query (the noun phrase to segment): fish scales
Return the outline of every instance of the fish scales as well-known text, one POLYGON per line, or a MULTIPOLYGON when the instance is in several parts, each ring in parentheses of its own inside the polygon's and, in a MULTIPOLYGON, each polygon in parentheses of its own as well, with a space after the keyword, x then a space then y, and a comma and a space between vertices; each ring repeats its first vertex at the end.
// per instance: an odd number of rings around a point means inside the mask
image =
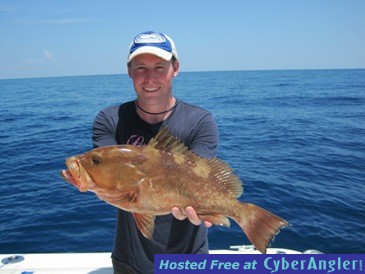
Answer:
POLYGON ((62 170, 62 176, 82 191, 92 191, 98 194, 107 194, 117 195, 118 198, 107 202, 114 206, 133 213, 137 226, 145 237, 151 238, 153 234, 155 216, 169 214, 172 207, 179 207, 182 211, 188 206, 192 206, 200 218, 217 225, 231 226, 228 218, 235 220, 258 250, 264 253, 271 240, 281 228, 288 225, 285 220, 255 205, 238 201, 237 198, 241 196, 243 191, 241 180, 226 163, 218 159, 205 159, 200 157, 192 152, 169 132, 167 128, 163 128, 150 142, 147 146, 140 146, 120 145, 98 148, 85 153, 65 159, 68 170, 62 170))

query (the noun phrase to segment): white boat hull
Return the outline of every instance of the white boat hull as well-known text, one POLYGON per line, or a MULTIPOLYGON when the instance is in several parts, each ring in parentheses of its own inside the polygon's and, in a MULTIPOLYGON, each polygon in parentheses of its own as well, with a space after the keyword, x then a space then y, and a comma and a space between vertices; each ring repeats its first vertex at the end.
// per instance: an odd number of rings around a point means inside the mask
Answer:
MULTIPOLYGON (((30 274, 34 272, 34 274, 105 274, 109 274, 113 273, 112 268, 111 255, 109 252, 101 253, 67 253, 23 254, 0 254, 0 274, 16 274, 23 273, 30 274)), ((252 246, 234 246, 229 250, 210 250, 210 254, 261 254, 252 246)), ((274 248, 267 248, 267 254, 286 254, 321 253, 315 250, 302 252, 288 249, 274 248)))
POLYGON ((110 253, 49 253, 45 254, 32 254, 0 255, 0 260, 2 263, 0 266, 0 274, 19 274, 23 272, 28 273, 26 272, 37 274, 66 274, 70 273, 77 274, 109 274, 113 273, 110 253), (5 264, 2 262, 7 258, 12 258, 15 260, 22 257, 24 259, 19 262, 12 262, 5 264))

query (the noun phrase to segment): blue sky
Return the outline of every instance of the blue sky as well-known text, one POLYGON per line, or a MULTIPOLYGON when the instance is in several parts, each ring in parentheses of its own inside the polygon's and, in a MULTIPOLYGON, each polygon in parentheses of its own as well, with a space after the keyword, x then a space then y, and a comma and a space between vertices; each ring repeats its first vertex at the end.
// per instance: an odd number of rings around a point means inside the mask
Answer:
POLYGON ((181 63, 181 71, 244 70, 299 69, 365 68, 365 1, 361 0, 187 0, 180 1, 140 0, 133 1, 91 0, 80 1, 73 0, 0 0, 0 79, 79 75, 113 74, 126 73, 126 58, 129 45, 133 37, 141 31, 150 30, 165 32, 171 36, 176 43, 181 63))

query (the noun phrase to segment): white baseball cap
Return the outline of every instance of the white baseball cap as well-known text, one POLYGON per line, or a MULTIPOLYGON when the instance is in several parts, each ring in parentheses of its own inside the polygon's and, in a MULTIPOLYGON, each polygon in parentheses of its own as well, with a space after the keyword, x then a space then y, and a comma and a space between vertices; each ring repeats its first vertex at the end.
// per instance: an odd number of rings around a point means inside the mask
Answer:
POLYGON ((165 34, 152 31, 148 31, 139 34, 136 36, 131 44, 129 49, 128 62, 138 55, 143 54, 152 54, 157 56, 165 60, 170 61, 173 55, 178 61, 178 56, 175 45, 171 38, 165 34))

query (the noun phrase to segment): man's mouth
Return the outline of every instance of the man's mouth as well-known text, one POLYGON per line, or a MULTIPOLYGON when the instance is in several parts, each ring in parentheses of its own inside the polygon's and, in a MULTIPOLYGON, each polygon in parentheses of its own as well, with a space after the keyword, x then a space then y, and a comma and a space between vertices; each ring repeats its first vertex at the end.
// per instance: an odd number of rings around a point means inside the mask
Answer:
POLYGON ((160 88, 156 87, 151 88, 153 87, 151 87, 147 88, 149 87, 144 87, 143 89, 148 92, 154 92, 158 90, 160 88))

